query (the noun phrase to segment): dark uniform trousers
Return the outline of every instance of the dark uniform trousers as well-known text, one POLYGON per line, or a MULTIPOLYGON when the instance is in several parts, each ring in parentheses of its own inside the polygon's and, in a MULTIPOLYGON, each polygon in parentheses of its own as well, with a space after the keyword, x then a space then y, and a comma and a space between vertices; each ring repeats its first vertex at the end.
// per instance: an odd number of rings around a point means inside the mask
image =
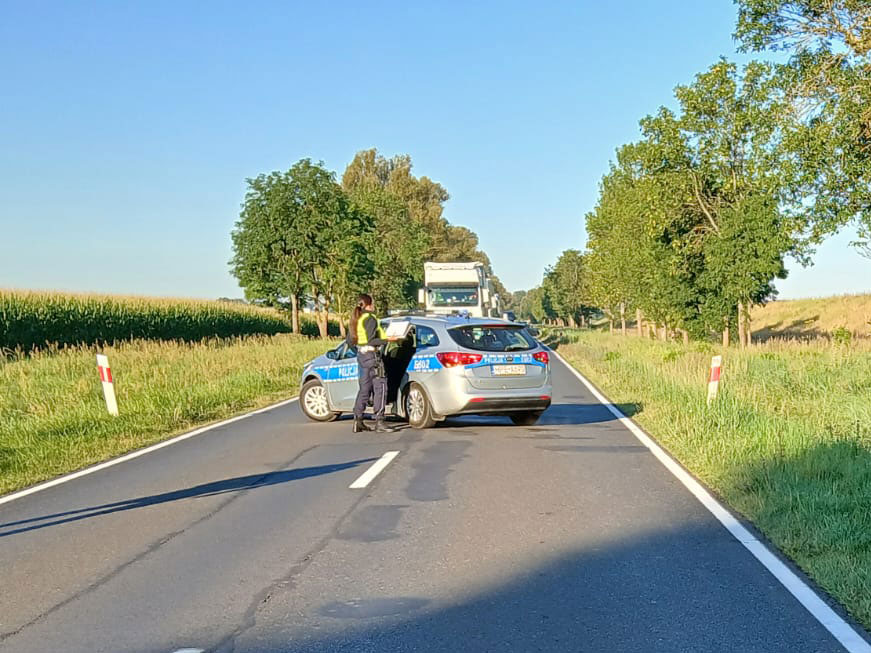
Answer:
POLYGON ((362 419, 369 397, 373 394, 373 409, 375 418, 380 420, 384 417, 387 387, 387 380, 383 374, 383 364, 379 364, 374 352, 358 353, 357 357, 359 372, 359 388, 354 407, 354 418, 362 419))

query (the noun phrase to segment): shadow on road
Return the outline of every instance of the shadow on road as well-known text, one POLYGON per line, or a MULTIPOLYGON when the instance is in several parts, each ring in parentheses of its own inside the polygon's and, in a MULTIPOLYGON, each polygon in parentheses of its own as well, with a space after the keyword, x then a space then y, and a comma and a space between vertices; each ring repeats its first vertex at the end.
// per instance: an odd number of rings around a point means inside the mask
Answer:
MULTIPOLYGON (((538 426, 559 425, 582 425, 609 422, 617 419, 607 406, 600 403, 554 403, 546 410, 537 423, 538 426)), ((511 425, 511 421, 508 417, 493 415, 464 415, 446 419, 444 423, 447 426, 459 427, 463 426, 500 427, 511 425)), ((640 412, 643 408, 641 403, 628 403, 613 405, 625 415, 630 417, 640 412)))
POLYGON ((0 524, 0 538, 39 529, 77 521, 121 511, 131 510, 184 499, 206 497, 235 492, 241 492, 341 471, 377 460, 377 458, 368 458, 342 463, 285 470, 263 474, 238 477, 211 482, 187 488, 164 493, 136 498, 0 524))
MULTIPOLYGON (((451 587, 454 599, 414 593, 413 586, 404 585, 410 592, 392 594, 376 587, 356 587, 356 593, 307 594, 307 589, 296 586, 284 596, 272 596, 270 617, 258 616, 258 631, 215 648, 221 653, 272 653, 393 651, 440 652, 446 651, 571 652, 719 653, 725 651, 755 652, 834 653, 844 650, 767 572, 712 519, 696 519, 651 532, 625 533, 621 540, 592 539, 587 547, 554 555, 532 550, 516 551, 516 572, 496 584, 477 585, 474 577, 460 571, 439 585, 451 587), (300 591, 312 602, 298 611, 300 591)), ((482 551, 466 555, 480 557, 480 566, 487 566, 489 553, 482 551)))

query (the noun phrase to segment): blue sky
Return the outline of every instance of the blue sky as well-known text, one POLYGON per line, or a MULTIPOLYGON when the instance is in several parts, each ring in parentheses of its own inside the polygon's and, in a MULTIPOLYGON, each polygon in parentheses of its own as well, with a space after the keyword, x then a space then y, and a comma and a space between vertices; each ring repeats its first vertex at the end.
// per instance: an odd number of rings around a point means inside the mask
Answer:
MULTIPOLYGON (((673 86, 688 81, 722 55, 734 57, 732 0, 587 2, 300 3, 285 2, 121 3, 4 2, 0 35, 0 287, 43 288, 200 297, 242 296, 228 269, 231 233, 248 176, 288 167, 303 156, 322 161, 340 174, 356 151, 375 146, 384 154, 410 153, 417 172, 441 182, 451 194, 445 216, 476 231, 499 276, 511 290, 532 287, 563 249, 584 247, 583 215, 595 205, 598 183, 616 147, 637 137, 637 120, 671 101, 673 86)), ((849 232, 820 247, 814 268, 798 269, 780 286, 782 298, 871 290, 871 262, 848 249, 849 232)))

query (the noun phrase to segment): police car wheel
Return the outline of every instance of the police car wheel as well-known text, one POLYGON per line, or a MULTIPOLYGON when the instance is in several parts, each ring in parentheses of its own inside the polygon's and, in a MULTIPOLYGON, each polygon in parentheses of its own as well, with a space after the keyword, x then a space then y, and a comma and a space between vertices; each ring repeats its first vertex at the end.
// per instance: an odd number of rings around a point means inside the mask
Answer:
POLYGON ((405 397, 405 404, 406 413, 410 426, 417 429, 425 429, 433 427, 435 423, 430 403, 425 393, 420 385, 416 383, 411 383, 405 397))
POLYGON ((542 414, 542 411, 526 411, 524 412, 511 413, 509 416, 514 424, 520 426, 531 426, 536 424, 542 414))
POLYGON ((340 414, 330 410, 325 388, 320 381, 312 379, 306 382, 302 387, 299 398, 300 405, 305 415, 310 419, 315 421, 326 422, 335 420, 340 414))

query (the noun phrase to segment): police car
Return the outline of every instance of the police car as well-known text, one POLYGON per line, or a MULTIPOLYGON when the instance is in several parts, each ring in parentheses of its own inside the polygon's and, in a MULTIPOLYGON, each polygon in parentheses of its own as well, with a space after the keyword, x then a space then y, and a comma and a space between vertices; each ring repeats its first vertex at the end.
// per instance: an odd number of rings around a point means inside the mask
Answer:
MULTIPOLYGON (((414 428, 428 428, 449 416, 467 414, 490 414, 507 415, 516 425, 533 425, 550 404, 552 391, 549 353, 519 324, 497 319, 454 316, 416 315, 386 318, 380 322, 386 327, 391 321, 404 320, 410 323, 407 336, 402 340, 388 344, 384 354, 388 385, 387 412, 406 419, 414 428)), ((358 368, 355 348, 343 343, 305 365, 301 380, 300 405, 306 416, 315 421, 332 421, 344 412, 352 412, 358 388, 358 368)))

